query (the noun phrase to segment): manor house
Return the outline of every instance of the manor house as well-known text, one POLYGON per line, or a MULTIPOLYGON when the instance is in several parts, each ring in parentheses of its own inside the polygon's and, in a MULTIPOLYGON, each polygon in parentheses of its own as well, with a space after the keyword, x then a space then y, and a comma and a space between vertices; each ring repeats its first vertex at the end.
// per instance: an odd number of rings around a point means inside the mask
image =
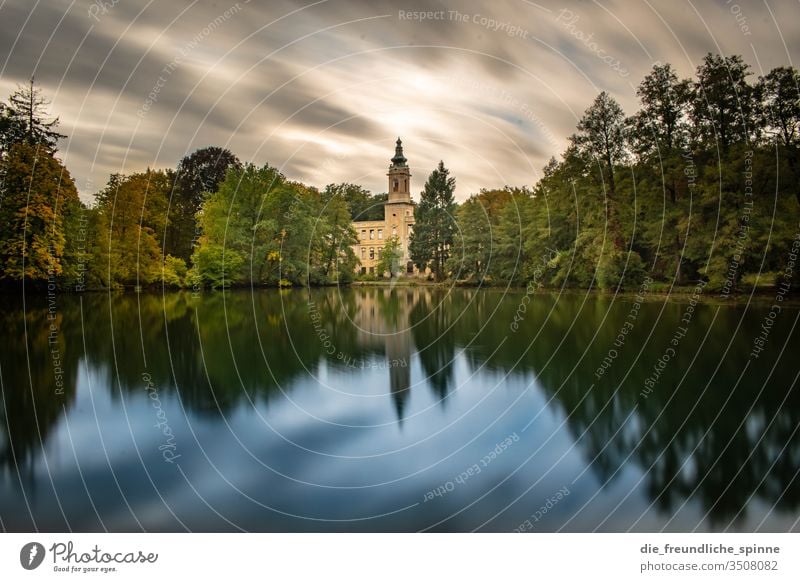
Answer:
POLYGON ((409 250, 409 238, 415 223, 414 208, 410 193, 410 182, 411 176, 400 138, 397 138, 395 154, 388 169, 388 198, 384 205, 384 219, 379 221, 358 221, 352 222, 358 237, 358 243, 353 249, 361 263, 361 273, 382 276, 384 273, 375 273, 375 267, 380 259, 385 243, 392 237, 397 237, 402 255, 398 272, 406 274, 414 274, 417 270, 410 259, 409 250))

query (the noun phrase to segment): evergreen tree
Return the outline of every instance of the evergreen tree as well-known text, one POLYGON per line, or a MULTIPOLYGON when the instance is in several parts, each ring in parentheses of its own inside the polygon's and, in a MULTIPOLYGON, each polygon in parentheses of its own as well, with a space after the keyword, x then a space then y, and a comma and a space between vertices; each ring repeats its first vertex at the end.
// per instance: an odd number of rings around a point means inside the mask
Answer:
POLYGON ((409 247, 411 258, 421 270, 430 267, 437 280, 442 280, 446 274, 445 266, 449 257, 454 238, 456 205, 454 200, 455 178, 449 176, 449 172, 441 160, 439 165, 430 175, 424 186, 420 202, 416 209, 414 229, 410 237, 409 247))
POLYGON ((58 118, 49 119, 47 113, 48 101, 41 95, 41 91, 35 86, 33 77, 27 86, 21 86, 10 96, 8 104, 0 108, 0 149, 4 152, 8 152, 13 143, 25 143, 32 146, 40 146, 55 152, 58 140, 67 137, 56 130, 59 123, 58 118))

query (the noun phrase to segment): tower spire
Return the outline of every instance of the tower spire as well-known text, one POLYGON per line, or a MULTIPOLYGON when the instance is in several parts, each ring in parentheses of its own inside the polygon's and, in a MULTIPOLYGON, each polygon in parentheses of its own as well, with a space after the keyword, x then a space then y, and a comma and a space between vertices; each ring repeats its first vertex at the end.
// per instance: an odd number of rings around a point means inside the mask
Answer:
POLYGON ((393 167, 405 167, 407 163, 407 159, 405 157, 403 153, 402 142, 399 136, 396 142, 395 156, 391 160, 393 167))

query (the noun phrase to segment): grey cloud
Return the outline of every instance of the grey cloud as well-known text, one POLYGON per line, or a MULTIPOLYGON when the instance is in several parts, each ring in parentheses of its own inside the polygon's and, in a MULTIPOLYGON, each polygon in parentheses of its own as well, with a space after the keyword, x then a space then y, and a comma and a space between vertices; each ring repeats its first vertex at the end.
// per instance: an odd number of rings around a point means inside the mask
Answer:
POLYGON ((281 165, 288 177, 322 187, 327 182, 359 180, 372 191, 385 191, 385 167, 397 134, 404 138, 417 190, 439 159, 444 159, 458 179, 459 199, 483 187, 531 184, 548 158, 562 151, 578 117, 600 90, 609 90, 630 114, 637 108, 635 88, 655 60, 672 63, 682 76, 691 76, 706 51, 741 53, 757 74, 757 60, 766 70, 796 60, 800 24, 796 4, 738 0, 739 21, 727 3, 686 3, 663 0, 641 3, 613 0, 599 5, 589 2, 541 3, 543 10, 521 0, 501 2, 410 0, 251 1, 165 1, 124 0, 98 15, 99 23, 88 16, 92 2, 10 0, 0 6, 0 57, 9 57, 1 78, 4 88, 25 80, 34 72, 72 139, 62 145, 62 155, 86 196, 103 184, 110 172, 139 170, 149 165, 174 166, 183 154, 209 144, 226 145, 244 159, 281 165), (580 16, 576 26, 629 70, 627 78, 612 70, 556 17, 563 7, 580 16), (179 57, 146 115, 136 115, 165 69, 179 57), (418 21, 400 17, 399 11, 445 11, 445 20, 418 21), (772 10, 788 46, 784 47, 767 6, 772 10), (510 26, 519 26, 525 35, 507 35, 510 26), (450 9, 467 16, 466 21, 450 18, 450 9))

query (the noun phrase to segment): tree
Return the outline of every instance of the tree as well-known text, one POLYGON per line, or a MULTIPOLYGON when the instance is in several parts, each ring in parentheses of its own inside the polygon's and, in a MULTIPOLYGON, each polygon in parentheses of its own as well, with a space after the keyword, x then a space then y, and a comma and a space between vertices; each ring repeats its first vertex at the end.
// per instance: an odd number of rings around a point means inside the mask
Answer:
POLYGON ((235 167, 230 170, 216 192, 206 195, 198 215, 201 237, 194 251, 192 260, 201 283, 212 286, 223 286, 250 281, 259 281, 264 273, 271 243, 278 225, 277 217, 266 210, 265 206, 267 197, 286 182, 284 176, 267 164, 260 168, 248 162, 240 168, 235 167))
POLYGON ((655 65, 652 72, 645 77, 637 89, 637 93, 643 108, 628 121, 630 141, 633 149, 641 159, 656 155, 663 158, 673 150, 686 144, 688 127, 687 116, 691 95, 691 84, 689 80, 679 80, 670 64, 655 65))
POLYGON ((449 171, 440 160, 438 167, 432 172, 427 180, 415 213, 416 222, 410 238, 409 250, 412 259, 421 271, 429 266, 437 280, 442 280, 446 274, 445 265, 449 257, 455 230, 455 215, 456 205, 454 200, 455 178, 449 176, 449 171))
POLYGON ((98 209, 98 267, 102 283, 107 286, 130 285, 146 285, 159 281, 163 272, 162 244, 160 236, 165 230, 167 199, 173 180, 170 171, 148 170, 144 172, 135 173, 128 176, 117 174, 111 176, 107 185, 96 197, 98 209))
POLYGON ((357 259, 352 248, 358 241, 356 232, 352 225, 351 212, 344 197, 326 188, 320 197, 322 208, 318 216, 319 218, 314 227, 315 239, 318 243, 320 252, 319 260, 321 268, 321 278, 325 283, 333 281, 346 282, 351 280, 357 263, 357 259))
POLYGON ((60 122, 58 118, 49 119, 47 113, 48 101, 43 97, 31 78, 27 86, 21 86, 10 96, 9 103, 0 107, 0 149, 4 152, 8 152, 13 143, 25 143, 32 146, 41 146, 50 151, 55 152, 58 140, 67 137, 55 130, 60 122))
POLYGON ((202 203, 204 194, 216 192, 220 183, 224 180, 229 168, 242 166, 237 157, 227 149, 216 147, 205 147, 181 159, 177 167, 175 185, 170 201, 169 222, 165 252, 188 261, 192 253, 192 247, 196 238, 196 215, 202 203))
POLYGON ((456 234, 447 268, 457 280, 474 278, 480 282, 488 275, 492 262, 496 260, 498 241, 500 216, 501 210, 512 200, 512 190, 507 188, 502 190, 482 190, 479 194, 471 196, 468 200, 459 206, 456 212, 456 234))
POLYGON ((697 70, 697 80, 694 84, 694 93, 691 112, 691 116, 694 123, 695 138, 706 146, 719 145, 724 151, 733 143, 744 141, 754 141, 757 136, 758 122, 756 115, 755 89, 747 83, 747 77, 750 73, 749 67, 739 55, 725 57, 708 53, 697 70))
POLYGON ((769 133, 785 148, 797 147, 800 140, 800 73, 793 67, 779 67, 772 70, 765 76, 760 78, 759 83, 760 88, 758 92, 763 102, 762 114, 769 133))
POLYGON ((618 103, 605 92, 601 92, 590 107, 586 111, 577 126, 578 132, 570 138, 576 156, 594 160, 599 169, 599 182, 604 188, 608 180, 608 190, 604 191, 605 221, 610 239, 617 253, 624 248, 624 243, 620 218, 620 202, 617 198, 617 186, 615 176, 615 166, 626 160, 624 112, 618 103))
POLYGON ((65 218, 72 208, 80 205, 76 187, 67 169, 48 150, 24 143, 15 143, 11 148, 4 163, 5 171, 4 195, 0 210, 0 263, 2 267, 0 278, 18 281, 23 279, 41 281, 60 277, 64 268, 63 260, 65 249, 65 218))
POLYGON ((402 267, 400 262, 403 254, 400 245, 398 236, 392 236, 385 243, 381 253, 381 257, 376 266, 375 271, 382 276, 385 273, 389 273, 390 278, 394 277, 402 271, 402 267))
POLYGON ((793 175, 794 190, 798 203, 800 203, 800 189, 797 185, 800 180, 800 75, 794 67, 779 67, 772 70, 764 77, 760 78, 758 92, 762 99, 761 111, 763 116, 763 124, 768 132, 777 142, 780 151, 788 161, 789 167, 793 175))
POLYGON ((327 200, 335 196, 342 198, 345 202, 349 211, 352 221, 362 221, 383 220, 384 216, 384 203, 387 198, 387 194, 371 195, 369 191, 358 185, 347 183, 341 183, 339 184, 330 184, 326 186, 322 194, 323 198, 327 200))
POLYGON ((685 156, 689 149, 689 129, 688 112, 692 96, 691 81, 679 80, 670 64, 655 66, 650 74, 645 77, 637 91, 643 108, 628 121, 630 146, 636 152, 641 170, 637 173, 640 177, 638 185, 638 197, 649 211, 640 218, 641 234, 648 247, 640 249, 642 256, 649 254, 649 249, 657 249, 656 256, 648 257, 661 263, 666 271, 673 274, 678 283, 682 281, 681 256, 683 252, 686 238, 686 225, 684 221, 690 200, 687 186, 687 160, 685 156))

